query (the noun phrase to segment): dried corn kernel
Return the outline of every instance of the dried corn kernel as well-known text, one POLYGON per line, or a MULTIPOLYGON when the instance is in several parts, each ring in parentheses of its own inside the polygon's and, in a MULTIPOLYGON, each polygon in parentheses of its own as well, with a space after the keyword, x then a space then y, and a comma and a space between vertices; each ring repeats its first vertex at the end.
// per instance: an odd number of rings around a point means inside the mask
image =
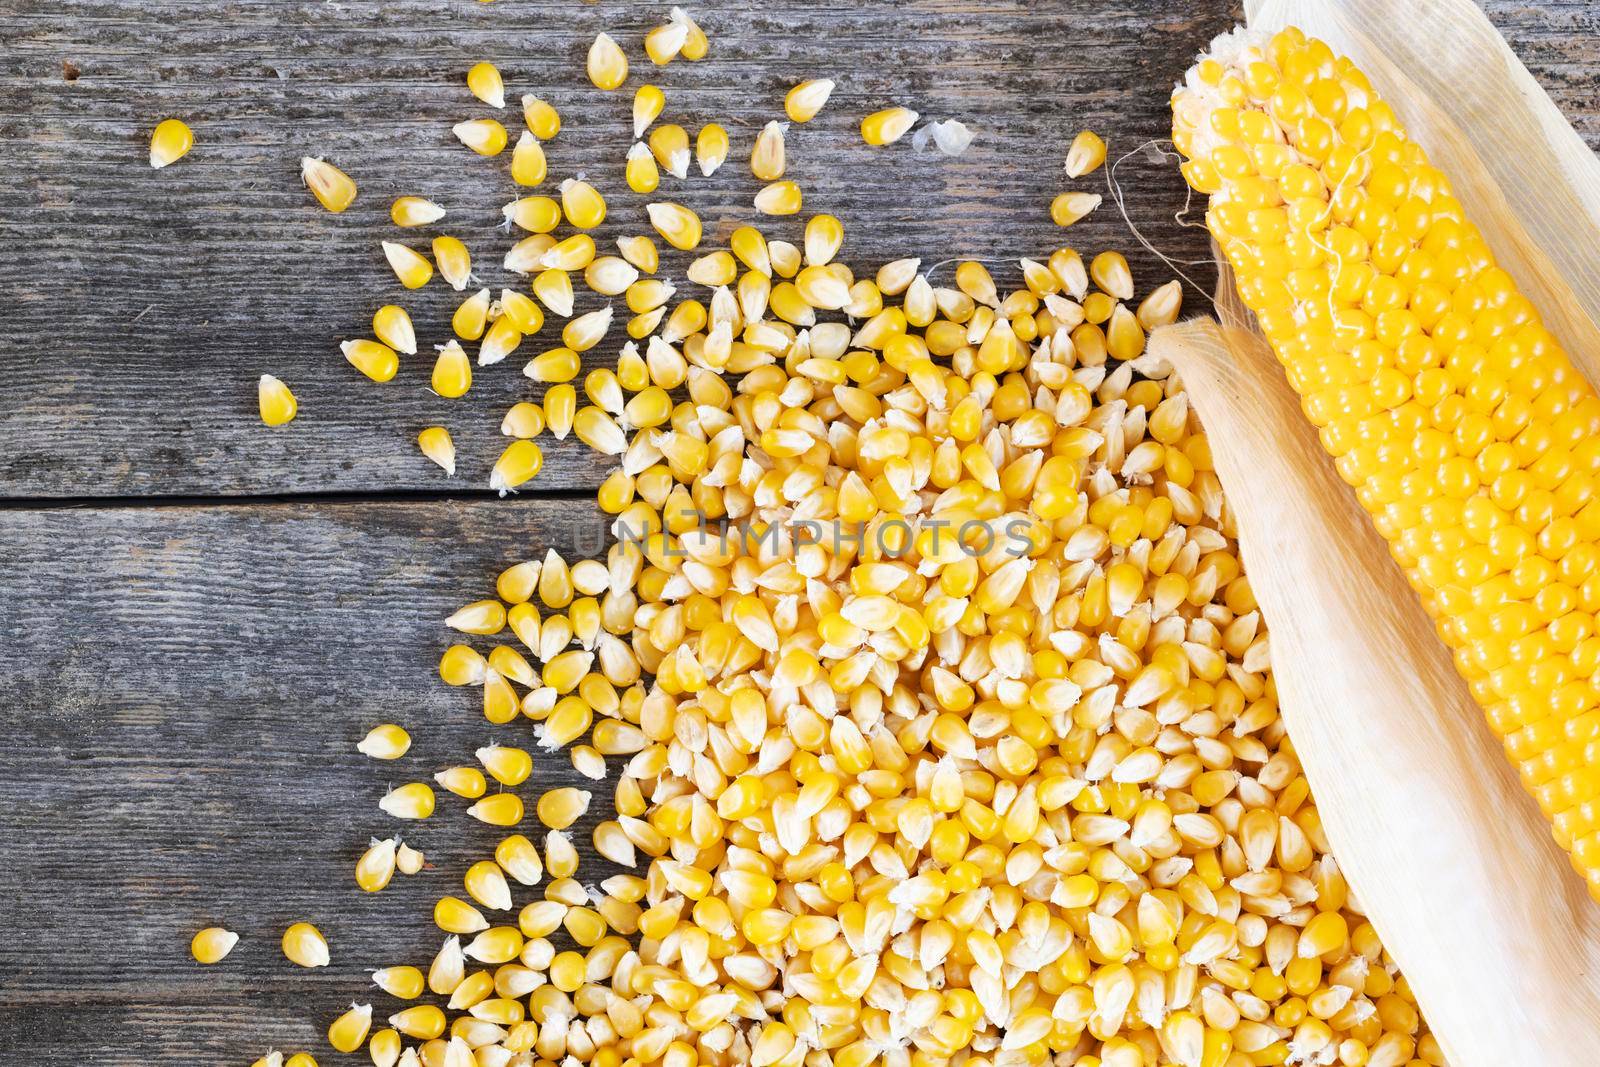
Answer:
POLYGON ((726 161, 730 148, 728 135, 724 127, 716 123, 706 123, 700 130, 696 138, 695 149, 696 160, 702 176, 710 177, 726 161))
POLYGON ((387 260, 401 284, 408 289, 416 289, 424 285, 431 279, 434 269, 432 264, 421 254, 406 246, 387 241, 380 244, 387 260))
POLYGON ((437 221, 446 215, 446 209, 425 198, 416 196, 400 196, 393 201, 390 212, 392 221, 399 227, 412 227, 426 225, 437 221))
POLYGON ((628 75, 628 60, 619 45, 607 34, 602 32, 596 36, 588 52, 586 63, 586 69, 589 79, 597 88, 607 91, 614 90, 622 85, 628 75))
POLYGON ((297 398, 281 380, 271 375, 263 374, 258 381, 258 408, 261 421, 269 427, 284 425, 295 418, 298 409, 297 398))
POLYGON ((830 79, 810 79, 799 83, 789 90, 785 98, 785 111, 790 120, 796 123, 805 123, 814 118, 826 104, 836 84, 830 79))
POLYGON ((149 151, 149 164, 154 169, 160 169, 180 159, 193 148, 194 138, 191 128, 180 119, 168 118, 157 124, 152 133, 149 151))
POLYGON ((301 179, 323 207, 332 213, 340 213, 350 206, 357 194, 356 184, 347 174, 318 157, 301 157, 301 179))
POLYGON ((405 309, 397 305, 386 305, 375 311, 372 322, 373 331, 379 340, 401 354, 413 355, 417 353, 416 335, 412 321, 405 309))
POLYGON ((386 382, 392 379, 398 371, 398 356, 393 349, 377 341, 360 339, 341 342, 341 352, 350 364, 374 382, 386 382))
POLYGON ((330 961, 328 944, 320 931, 310 923, 298 922, 287 928, 283 934, 281 945, 284 955, 292 962, 304 968, 326 967, 330 961))
POLYGON ((239 941, 238 935, 221 927, 208 927, 197 932, 192 939, 190 948, 193 958, 200 963, 209 965, 222 961, 233 949, 239 941))
POLYGON ((890 144, 901 138, 915 123, 920 115, 912 109, 896 106, 870 114, 863 119, 860 126, 861 136, 868 145, 881 146, 890 144))
POLYGON ((418 439, 418 446, 423 455, 444 470, 448 476, 453 476, 456 468, 456 450, 451 436, 446 428, 439 426, 431 426, 419 432, 418 439))
POLYGON ((468 70, 466 80, 470 92, 478 99, 498 109, 505 107, 504 84, 501 74, 493 64, 485 61, 477 63, 468 70))
POLYGON ((374 759, 391 760, 400 758, 409 750, 411 743, 410 735, 400 726, 393 724, 381 724, 372 728, 356 746, 358 751, 374 759))
POLYGON ((485 118, 468 120, 455 124, 452 128, 452 132, 459 141, 481 156, 496 156, 504 150, 510 137, 504 126, 498 120, 485 118))
POLYGON ((516 184, 527 187, 539 186, 547 176, 547 159, 541 143, 533 133, 524 130, 519 136, 513 150, 511 169, 512 178, 516 184))
POLYGON ((546 101, 534 94, 526 94, 521 99, 525 123, 531 133, 542 141, 549 141, 558 134, 561 127, 561 119, 556 109, 546 101))
POLYGON ((490 488, 504 495, 531 480, 542 468, 543 459, 542 452, 534 441, 524 439, 515 441, 508 446, 497 461, 490 474, 490 488))
POLYGON ((379 802, 380 809, 393 817, 405 819, 427 819, 433 814, 436 799, 433 790, 424 783, 409 783, 388 792, 379 802))

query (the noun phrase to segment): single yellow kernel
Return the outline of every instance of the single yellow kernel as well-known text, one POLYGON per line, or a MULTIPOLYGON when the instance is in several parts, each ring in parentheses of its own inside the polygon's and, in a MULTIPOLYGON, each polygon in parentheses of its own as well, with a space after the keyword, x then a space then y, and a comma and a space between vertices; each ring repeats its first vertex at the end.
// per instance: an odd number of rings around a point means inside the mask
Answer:
POLYGON ((506 148, 509 138, 509 134, 503 125, 495 119, 484 118, 468 120, 455 124, 452 128, 452 133, 465 145, 481 156, 491 157, 497 155, 506 148))
POLYGON ((440 347, 431 378, 432 389, 437 395, 447 398, 458 398, 466 394, 470 388, 472 380, 471 362, 458 342, 452 340, 440 347))
POLYGON ((1070 146, 1065 163, 1065 173, 1072 178, 1079 178, 1092 172, 1104 163, 1107 153, 1107 147, 1103 139, 1091 130, 1083 130, 1077 134, 1070 146))
POLYGON ((228 955, 239 941, 239 935, 222 927, 208 927, 197 932, 193 937, 191 943, 191 954, 199 963, 208 965, 218 963, 228 955))
POLYGON ((401 284, 409 289, 416 289, 424 285, 432 278, 434 267, 423 255, 408 247, 394 242, 381 242, 382 251, 401 284))
POLYGON ((423 455, 443 469, 448 476, 453 476, 456 469, 456 450, 451 436, 446 428, 439 426, 432 426, 421 431, 418 436, 418 445, 423 455))
POLYGON ((409 750, 411 743, 410 735, 400 726, 393 724, 381 724, 372 728, 356 746, 358 751, 374 759, 391 760, 400 758, 409 750))
POLYGON ((697 214, 682 205, 669 202, 654 202, 647 205, 647 212, 653 227, 672 246, 681 250, 692 250, 699 244, 702 234, 702 224, 697 214))
POLYGON ((863 139, 868 145, 881 146, 890 144, 901 138, 919 118, 918 112, 902 106, 896 106, 867 115, 861 122, 860 129, 863 139))
POLYGON ((776 216, 786 216, 798 213, 802 206, 802 193, 800 187, 793 180, 780 180, 767 185, 756 194, 754 205, 757 210, 764 214, 776 216))
POLYGON ((579 229, 591 229, 603 222, 606 215, 606 203, 593 186, 582 180, 568 178, 561 183, 560 190, 562 210, 568 222, 579 229))
POLYGON ((372 1011, 371 1005, 353 1005, 348 1010, 337 1018, 330 1026, 328 1032, 329 1043, 338 1051, 344 1053, 354 1053, 366 1042, 371 1027, 372 1011))
POLYGON ((446 210, 439 205, 423 197, 407 195, 396 198, 392 203, 390 212, 392 221, 399 227, 413 227, 430 224, 446 216, 446 210))
POLYGON ((469 90, 476 98, 498 109, 505 107, 504 84, 503 79, 498 69, 491 63, 486 61, 477 63, 468 70, 466 79, 469 90))
POLYGON ((796 123, 805 123, 815 117, 826 103, 835 87, 834 81, 830 79, 811 79, 798 83, 785 96, 785 111, 790 120, 796 123))
POLYGON ((177 118, 169 118, 158 123, 152 133, 149 151, 150 167, 160 169, 180 159, 190 151, 194 142, 193 132, 187 124, 177 118))
POLYGON ((648 83, 639 87, 635 92, 632 107, 633 135, 635 139, 640 138, 652 122, 662 114, 665 104, 665 94, 660 87, 648 83))
POLYGON ((378 339, 399 353, 410 355, 415 355, 417 351, 416 335, 411 318, 404 308, 397 305, 385 305, 375 312, 373 318, 373 331, 378 339))
POLYGON ((432 240, 432 250, 440 274, 452 288, 458 291, 464 290, 471 279, 471 261, 470 254, 464 242, 450 235, 439 235, 432 240))
POLYGON ((341 341, 341 351, 349 363, 372 381, 381 383, 391 380, 398 371, 398 355, 392 348, 380 342, 364 339, 341 341))
POLYGON ((542 141, 549 141, 557 135, 561 127, 561 120, 558 112, 551 104, 536 95, 528 94, 521 98, 525 123, 531 133, 542 141))
POLYGON ((548 166, 546 157, 541 143, 534 134, 525 130, 519 136, 513 150, 511 169, 512 178, 516 184, 527 187, 533 187, 541 184, 547 175, 548 166))
POLYGON ((1069 227, 1096 209, 1102 201, 1100 194, 1072 191, 1060 194, 1050 203, 1050 217, 1058 226, 1069 227))
POLYGON ((519 439, 508 446, 497 461, 490 474, 490 488, 504 495, 527 482, 537 475, 542 468, 543 459, 542 452, 533 440, 519 439))
POLYGON ((607 34, 602 32, 596 36, 588 52, 586 64, 586 71, 591 82, 598 88, 604 91, 614 90, 622 85, 628 75, 628 61, 620 46, 607 34))
POLYGON ((298 922, 288 927, 283 935, 281 945, 284 955, 292 962, 302 967, 313 968, 327 966, 330 961, 328 945, 323 935, 314 925, 304 922, 298 922))
POLYGON ((273 427, 283 425, 294 419, 298 409, 297 401, 294 395, 282 381, 272 375, 262 374, 258 382, 258 407, 261 420, 266 426, 273 427))
POLYGON ((716 123, 706 123, 697 134, 695 149, 697 164, 703 176, 711 176, 727 159, 730 147, 728 134, 724 127, 716 123))
POLYGON ((323 207, 334 213, 340 213, 350 206, 357 194, 356 183, 341 170, 318 157, 303 157, 301 161, 301 178, 323 207))
POLYGON ((396 788, 387 793, 379 802, 380 809, 395 818, 416 820, 429 818, 433 814, 436 803, 436 798, 432 788, 425 783, 413 782, 396 788))

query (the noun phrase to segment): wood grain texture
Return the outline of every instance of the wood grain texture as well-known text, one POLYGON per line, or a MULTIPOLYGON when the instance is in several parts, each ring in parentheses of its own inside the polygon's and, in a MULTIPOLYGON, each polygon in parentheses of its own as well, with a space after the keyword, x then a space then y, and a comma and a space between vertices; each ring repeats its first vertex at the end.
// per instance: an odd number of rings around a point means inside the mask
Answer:
MULTIPOLYGON (((481 717, 479 689, 450 689, 435 674, 436 656, 456 637, 441 620, 460 604, 492 593, 494 573, 536 545, 592 554, 603 528, 597 511, 565 502, 523 504, 441 502, 421 505, 370 504, 43 510, 10 513, 0 525, 0 661, 7 665, 5 736, 0 763, 0 929, 0 1063, 245 1064, 275 1046, 311 1049, 327 1064, 320 1028, 358 996, 388 1014, 399 1007, 369 984, 366 971, 386 963, 427 963, 442 938, 429 919, 433 898, 461 891, 461 873, 504 836, 464 814, 468 803, 440 791, 439 814, 424 823, 400 823, 375 807, 386 788, 465 762, 490 739, 533 748, 530 722, 493 727, 481 717), (372 897, 355 887, 352 866, 370 838, 398 831, 439 866, 372 897), (277 947, 283 928, 300 919, 315 921, 331 941, 333 965, 313 973, 290 966, 277 947), (356 753, 355 743, 380 720, 404 724, 416 743, 402 760, 383 764, 356 753), (188 957, 188 937, 211 922, 237 930, 243 941, 223 964, 204 969, 188 957)), ((597 881, 613 870, 590 851, 592 825, 608 807, 616 773, 597 785, 577 776, 565 754, 538 755, 534 782, 519 789, 530 806, 544 788, 566 783, 596 789, 598 802, 572 836, 585 855, 583 878, 597 881)), ((472 639, 486 652, 496 639, 472 639)))
MULTIPOLYGON (((566 121, 549 150, 550 180, 586 172, 611 200, 600 241, 647 230, 642 203, 621 181, 632 90, 649 78, 668 92, 667 118, 693 131, 715 119, 731 130, 734 154, 713 179, 665 180, 658 194, 701 212, 711 241, 754 216, 747 158, 757 128, 781 114, 782 93, 804 76, 833 76, 839 88, 816 121, 789 130, 790 175, 805 187, 806 212, 831 211, 846 223, 846 259, 860 269, 905 255, 1003 258, 1045 254, 1065 241, 1046 213, 1050 197, 1067 187, 1060 168, 1067 140, 1083 125, 1109 132, 1118 151, 1167 134, 1166 91, 1201 44, 1230 21, 1226 5, 1200 0, 1072 3, 954 0, 862 4, 743 0, 694 7, 713 43, 708 60, 652 69, 639 43, 670 5, 451 0, 327 4, 324 0, 144 0, 0 0, 0 117, 11 178, 0 186, 8 254, 0 259, 1 342, 0 494, 15 497, 190 495, 437 489, 451 484, 414 449, 416 431, 438 421, 453 430, 461 452, 460 488, 482 487, 503 443, 497 425, 511 402, 542 393, 518 373, 527 356, 556 344, 557 322, 480 377, 465 400, 441 400, 427 390, 430 359, 408 358, 394 382, 374 386, 344 363, 336 342, 369 334, 372 310, 395 299, 411 308, 426 347, 445 340, 457 295, 439 280, 412 294, 401 290, 380 255, 380 239, 424 245, 434 229, 399 231, 387 219, 390 200, 404 192, 430 195, 451 210, 443 225, 473 248, 485 285, 517 283, 498 265, 511 239, 497 230, 501 205, 517 195, 505 156, 480 160, 452 138, 452 123, 493 112, 466 93, 465 68, 487 58, 503 70, 513 104, 499 117, 520 130, 519 94, 533 90, 555 101, 566 121), (855 129, 863 113, 896 102, 969 123, 979 138, 962 158, 914 153, 910 141, 870 150, 855 129), (359 181, 358 201, 339 217, 320 210, 298 180, 298 159, 325 154, 359 181), (599 93, 582 74, 586 45, 601 28, 614 33, 631 55, 635 73, 621 92, 599 93), (191 155, 159 173, 145 165, 149 128, 168 114, 186 117, 198 136, 191 155), (255 420, 255 379, 274 372, 299 393, 302 414, 289 428, 270 433, 255 420)), ((1182 259, 1205 259, 1204 232, 1174 223, 1183 188, 1173 166, 1133 159, 1119 171, 1150 240, 1182 259)), ((543 488, 597 485, 603 466, 574 440, 549 446, 543 488)), ((1109 205, 1069 235, 1086 250, 1134 245, 1109 205)), ((1150 256, 1133 256, 1136 273, 1153 286, 1171 275, 1150 256)), ((763 224, 771 235, 797 239, 805 216, 763 224)), ((589 361, 613 359, 620 330, 589 361)), ((679 282, 687 256, 673 255, 668 270, 679 282)))

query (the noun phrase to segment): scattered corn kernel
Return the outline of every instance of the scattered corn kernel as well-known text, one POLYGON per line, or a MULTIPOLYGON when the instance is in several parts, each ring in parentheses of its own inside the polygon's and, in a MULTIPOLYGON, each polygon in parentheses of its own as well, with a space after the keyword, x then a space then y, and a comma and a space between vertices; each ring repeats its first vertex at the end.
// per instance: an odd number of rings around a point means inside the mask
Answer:
POLYGON ((281 380, 271 375, 262 374, 258 382, 258 408, 261 421, 269 427, 284 425, 295 418, 298 408, 296 397, 281 380))
POLYGON ((814 118, 826 104, 835 87, 834 81, 830 79, 810 79, 799 83, 789 90, 785 98, 785 111, 791 122, 804 123, 814 118))
POLYGON ((472 379, 471 362, 457 341, 452 340, 441 346, 431 376, 431 387, 437 395, 447 398, 460 398, 470 389, 472 379))
POLYGON ((436 800, 434 792, 427 784, 413 782, 396 788, 388 792, 379 802, 380 809, 396 818, 417 820, 429 818, 434 812, 436 800))
POLYGON ((498 120, 485 118, 464 121, 453 125, 452 132, 460 142, 482 156, 492 157, 502 152, 508 144, 509 136, 505 128, 498 120))
POLYGON ((763 187, 756 195, 754 202, 755 209, 766 215, 779 216, 793 215, 799 212, 802 206, 802 195, 800 187, 793 180, 780 180, 763 187))
POLYGON ((356 184, 345 172, 317 157, 301 157, 301 176, 303 181, 323 207, 332 213, 340 213, 350 206, 357 194, 356 184))
POLYGON ((341 352, 350 364, 371 380, 382 383, 391 380, 398 371, 398 354, 388 346, 379 342, 365 339, 341 341, 341 352))
POLYGON ((525 123, 531 133, 542 141, 549 141, 557 135, 561 127, 561 121, 558 111, 548 102, 533 94, 526 94, 521 99, 525 123))
POLYGON ((183 157, 193 148, 194 138, 191 128, 181 120, 169 117, 157 124, 152 133, 149 151, 150 166, 155 169, 163 168, 183 157))
POLYGON ((494 465, 490 477, 490 488, 504 495, 524 484, 536 476, 542 468, 543 460, 542 451, 533 440, 519 439, 508 446, 494 465))
POLYGON ((430 224, 446 216, 446 209, 423 197, 409 196, 396 197, 391 206, 391 219, 397 225, 403 227, 413 227, 430 224))
POLYGON ((1077 134, 1070 146, 1065 163, 1065 173, 1072 178, 1077 178, 1087 175, 1100 167, 1106 159, 1107 147, 1103 139, 1091 130, 1083 130, 1077 134))
POLYGON ((501 74, 493 64, 485 61, 477 63, 468 70, 466 79, 469 90, 476 98, 498 109, 505 107, 504 83, 501 74))
POLYGON ((404 308, 397 305, 384 305, 374 313, 372 324, 374 333, 378 339, 400 354, 414 355, 418 352, 415 330, 411 318, 404 308))
POLYGON ((444 470, 448 476, 453 476, 456 469, 456 451, 452 437, 446 428, 439 426, 432 426, 420 431, 418 437, 418 446, 424 456, 444 470))
POLYGON ((281 941, 282 952, 290 961, 304 968, 326 967, 331 960, 328 945, 323 935, 314 925, 304 922, 298 922, 286 928, 281 941))
POLYGON ((602 32, 596 36, 588 52, 586 63, 586 71, 591 82, 598 88, 605 91, 615 90, 623 84, 628 74, 628 61, 620 46, 607 34, 602 32))
POLYGON ((409 750, 411 743, 410 735, 400 726, 393 724, 381 724, 372 728, 356 746, 359 752, 371 758, 382 760, 392 760, 400 758, 409 750))
POLYGON ((434 271, 433 265, 422 255, 409 247, 393 242, 384 241, 381 246, 387 260, 401 284, 408 289, 419 289, 430 280, 434 271))
POLYGON ((890 144, 901 138, 915 123, 919 116, 917 111, 901 106, 897 106, 871 113, 863 119, 860 126, 861 136, 868 145, 881 146, 890 144))
POLYGON ((239 941, 239 935, 221 927, 209 927, 199 931, 193 936, 190 947, 193 958, 201 964, 216 964, 228 956, 239 941))

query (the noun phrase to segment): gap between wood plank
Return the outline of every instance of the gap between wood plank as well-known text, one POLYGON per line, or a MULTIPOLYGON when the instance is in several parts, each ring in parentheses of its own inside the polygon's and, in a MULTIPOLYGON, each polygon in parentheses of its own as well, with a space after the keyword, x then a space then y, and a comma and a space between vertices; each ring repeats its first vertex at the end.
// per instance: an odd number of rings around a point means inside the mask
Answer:
POLYGON ((507 502, 573 502, 594 503, 596 488, 532 490, 510 494, 501 499, 495 490, 463 488, 456 489, 426 490, 387 490, 368 493, 339 491, 241 495, 193 495, 41 497, 0 497, 0 511, 46 511, 72 509, 218 508, 284 505, 356 505, 414 502, 451 502, 478 503, 503 499, 507 502))

